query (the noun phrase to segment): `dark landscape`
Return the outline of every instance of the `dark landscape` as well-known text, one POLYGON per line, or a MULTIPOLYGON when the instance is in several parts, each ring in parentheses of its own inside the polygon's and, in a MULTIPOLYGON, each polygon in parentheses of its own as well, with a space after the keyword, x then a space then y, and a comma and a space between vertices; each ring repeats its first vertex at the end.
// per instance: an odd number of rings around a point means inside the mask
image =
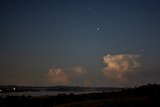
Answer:
POLYGON ((154 84, 149 84, 138 87, 132 88, 125 88, 118 91, 107 92, 103 91, 98 93, 94 93, 75 95, 74 93, 66 94, 59 94, 55 96, 50 96, 50 95, 38 97, 26 96, 12 96, 0 97, 0 107, 159 107, 160 105, 160 85, 154 84))
POLYGON ((1 93, 5 93, 20 92, 28 92, 26 91, 37 92, 41 91, 48 92, 88 92, 86 91, 91 92, 98 92, 103 91, 107 92, 114 91, 118 91, 122 89, 123 88, 110 87, 106 88, 108 87, 88 87, 72 86, 55 86, 45 87, 41 87, 25 86, 9 85, 5 86, 0 86, 0 91, 1 93))

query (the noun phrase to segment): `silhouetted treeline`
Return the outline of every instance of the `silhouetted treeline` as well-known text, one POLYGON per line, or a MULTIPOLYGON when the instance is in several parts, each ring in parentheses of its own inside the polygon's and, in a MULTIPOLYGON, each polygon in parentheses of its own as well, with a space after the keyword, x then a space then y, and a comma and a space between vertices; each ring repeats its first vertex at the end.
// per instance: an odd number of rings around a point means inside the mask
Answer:
POLYGON ((138 87, 131 89, 124 89, 120 91, 116 92, 109 92, 93 93, 87 94, 75 95, 72 93, 68 94, 70 95, 64 94, 59 94, 56 96, 45 96, 41 97, 23 96, 12 96, 0 97, 0 107, 52 107, 56 106, 61 107, 103 107, 138 107, 160 107, 160 85, 154 84, 150 84, 142 86, 138 87))

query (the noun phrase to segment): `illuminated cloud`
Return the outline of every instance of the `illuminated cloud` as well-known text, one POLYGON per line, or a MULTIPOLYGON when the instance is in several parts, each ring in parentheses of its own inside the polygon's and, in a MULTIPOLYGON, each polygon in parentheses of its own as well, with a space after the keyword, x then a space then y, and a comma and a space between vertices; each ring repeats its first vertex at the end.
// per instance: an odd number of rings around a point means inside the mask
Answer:
POLYGON ((103 57, 104 62, 106 65, 106 66, 103 70, 103 72, 102 70, 104 76, 106 77, 108 81, 120 83, 126 83, 127 81, 126 75, 124 74, 129 74, 135 72, 139 67, 140 69, 141 63, 139 61, 140 55, 125 54, 121 54, 119 55, 108 55, 103 57))
POLYGON ((84 79, 87 72, 87 70, 82 66, 76 66, 74 67, 73 67, 69 70, 64 70, 60 68, 54 68, 56 69, 51 68, 47 74, 47 81, 49 84, 56 85, 63 85, 70 84, 74 83, 76 85, 84 83, 84 79), (65 72, 66 71, 68 72, 65 72))
POLYGON ((55 69, 51 68, 48 73, 47 75, 47 79, 50 84, 59 85, 64 85, 69 83, 69 79, 67 75, 63 70, 59 68, 55 69))
POLYGON ((81 66, 76 66, 71 68, 70 76, 70 80, 71 80, 73 84, 78 85, 82 85, 83 86, 84 85, 85 87, 86 83, 85 81, 87 78, 87 69, 86 71, 85 67, 81 66))
POLYGON ((77 66, 73 68, 73 73, 78 76, 81 76, 86 74, 87 72, 87 71, 84 67, 80 66, 77 66))

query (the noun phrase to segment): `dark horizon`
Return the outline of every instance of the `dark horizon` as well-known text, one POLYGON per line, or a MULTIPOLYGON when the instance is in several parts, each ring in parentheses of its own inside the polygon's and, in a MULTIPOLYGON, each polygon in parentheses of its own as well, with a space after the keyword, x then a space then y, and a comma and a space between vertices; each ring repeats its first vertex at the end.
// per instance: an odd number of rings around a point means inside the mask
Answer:
POLYGON ((21 106, 30 107, 75 107, 107 107, 105 106, 114 107, 159 107, 160 103, 159 95, 160 97, 160 85, 154 84, 148 84, 148 85, 132 88, 124 89, 116 91, 112 91, 106 92, 105 91, 96 93, 87 93, 76 94, 71 92, 67 94, 68 93, 60 93, 56 95, 48 95, 36 97, 32 95, 26 95, 28 96, 22 95, 24 96, 17 96, 19 95, 13 96, 7 95, 6 97, 0 96, 0 105, 4 107, 12 107, 13 105, 17 107, 23 107, 21 106))

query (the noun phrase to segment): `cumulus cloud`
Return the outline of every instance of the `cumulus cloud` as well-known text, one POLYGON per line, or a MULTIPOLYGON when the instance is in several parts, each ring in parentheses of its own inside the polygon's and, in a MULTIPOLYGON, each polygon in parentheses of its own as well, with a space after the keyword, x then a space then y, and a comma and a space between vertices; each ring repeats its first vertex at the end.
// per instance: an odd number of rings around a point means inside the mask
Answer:
POLYGON ((103 57, 104 62, 106 65, 107 66, 103 69, 102 73, 103 71, 103 75, 107 78, 107 80, 114 82, 112 81, 116 82, 120 82, 124 83, 127 82, 127 78, 126 78, 125 74, 133 73, 134 72, 139 68, 140 68, 141 64, 139 60, 140 56, 140 55, 125 54, 122 54, 118 55, 107 55, 103 57))
POLYGON ((80 66, 77 66, 73 68, 73 73, 78 76, 81 76, 86 74, 87 72, 87 71, 84 67, 80 66))
POLYGON ((70 77, 71 80, 73 84, 77 85, 81 85, 82 86, 86 84, 85 81, 87 78, 87 69, 86 71, 85 67, 81 66, 75 66, 71 68, 70 77))
POLYGON ((48 73, 47 74, 47 81, 49 84, 56 85, 60 85, 73 84, 77 85, 81 84, 81 86, 84 82, 84 81, 87 71, 83 66, 75 66, 70 69, 66 70, 67 69, 63 70, 62 68, 53 68, 49 69, 48 73))
POLYGON ((52 69, 54 68, 51 68, 48 73, 47 75, 47 79, 49 83, 57 85, 64 85, 69 83, 69 78, 67 74, 63 71, 63 69, 58 68, 52 69))

